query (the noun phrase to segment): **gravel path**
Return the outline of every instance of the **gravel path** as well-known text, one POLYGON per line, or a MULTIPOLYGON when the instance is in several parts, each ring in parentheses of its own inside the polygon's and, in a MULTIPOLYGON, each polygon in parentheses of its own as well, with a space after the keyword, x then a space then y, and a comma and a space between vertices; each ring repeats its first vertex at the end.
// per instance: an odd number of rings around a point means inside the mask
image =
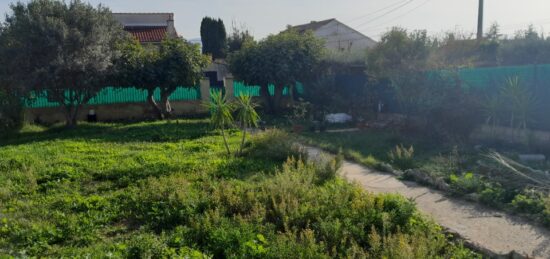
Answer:
MULTIPOLYGON (((486 250, 491 254, 508 255, 514 252, 534 258, 550 258, 550 231, 532 224, 516 217, 472 203, 447 197, 441 192, 420 186, 412 182, 401 181, 392 175, 374 171, 358 164, 345 161, 340 174, 350 181, 356 182, 369 191, 376 193, 397 193, 414 200, 419 210, 432 218, 439 224, 450 231, 459 235, 468 243, 486 250)), ((318 159, 322 153, 319 149, 307 147, 311 159, 318 159)))

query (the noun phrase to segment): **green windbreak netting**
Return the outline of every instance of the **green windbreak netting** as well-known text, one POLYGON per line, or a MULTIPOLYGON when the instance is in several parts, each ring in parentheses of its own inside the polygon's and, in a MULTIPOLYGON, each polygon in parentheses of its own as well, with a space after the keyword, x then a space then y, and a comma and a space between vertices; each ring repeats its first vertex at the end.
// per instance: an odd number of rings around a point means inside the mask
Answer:
MULTIPOLYGON (((248 95, 257 97, 261 95, 260 90, 260 86, 248 86, 241 82, 234 81, 234 92, 235 96, 238 96, 242 94, 248 94, 248 95)), ((304 92, 304 87, 302 83, 298 82, 297 81, 295 87, 298 94, 303 94, 304 92)), ((275 88, 273 84, 270 84, 268 87, 271 96, 275 95, 274 94, 274 90, 275 88)), ((283 95, 285 96, 289 94, 289 88, 288 86, 283 89, 283 95)))
POLYGON ((544 65, 515 66, 503 67, 479 68, 460 69, 458 72, 459 77, 464 87, 470 88, 485 89, 498 88, 502 86, 507 78, 514 77, 518 77, 521 83, 532 89, 537 89, 541 87, 548 88, 550 81, 550 67, 549 63, 544 65))
MULTIPOLYGON (((146 102, 147 95, 147 91, 132 87, 128 88, 124 88, 106 87, 88 102, 92 105, 128 103, 141 103, 146 102)), ((176 101, 193 100, 200 100, 200 91, 199 87, 178 87, 174 93, 170 96, 170 100, 176 101)), ((55 102, 51 102, 44 94, 36 95, 36 94, 27 101, 27 107, 34 108, 56 107, 60 105, 55 102)), ((160 101, 160 89, 157 88, 154 94, 156 100, 160 101)))

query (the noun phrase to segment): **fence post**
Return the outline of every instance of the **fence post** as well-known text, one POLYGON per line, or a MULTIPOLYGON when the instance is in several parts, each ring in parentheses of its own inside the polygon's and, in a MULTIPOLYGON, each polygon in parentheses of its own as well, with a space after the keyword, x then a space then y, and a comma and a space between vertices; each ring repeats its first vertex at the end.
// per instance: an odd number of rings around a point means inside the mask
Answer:
POLYGON ((228 101, 230 101, 234 100, 235 96, 234 89, 234 79, 232 75, 230 74, 228 74, 224 79, 225 95, 228 101))
POLYGON ((210 102, 210 80, 207 78, 203 78, 200 82, 200 87, 201 101, 202 101, 206 103, 210 102))

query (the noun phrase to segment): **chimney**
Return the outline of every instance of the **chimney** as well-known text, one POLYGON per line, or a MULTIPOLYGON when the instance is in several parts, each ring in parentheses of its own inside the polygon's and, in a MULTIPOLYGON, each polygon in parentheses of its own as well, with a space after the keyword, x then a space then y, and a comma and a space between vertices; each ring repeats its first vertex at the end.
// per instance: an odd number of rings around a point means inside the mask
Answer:
POLYGON ((167 22, 167 33, 169 38, 176 38, 177 36, 177 35, 174 23, 174 14, 172 13, 170 13, 167 22))

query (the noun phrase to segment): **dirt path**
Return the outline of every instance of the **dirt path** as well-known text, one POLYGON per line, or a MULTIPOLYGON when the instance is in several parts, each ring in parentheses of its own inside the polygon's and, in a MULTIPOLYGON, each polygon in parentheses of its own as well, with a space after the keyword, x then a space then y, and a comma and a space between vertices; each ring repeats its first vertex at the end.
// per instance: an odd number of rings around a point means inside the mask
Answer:
MULTIPOLYGON (((444 196, 441 192, 420 186, 412 182, 400 181, 392 175, 374 171, 355 163, 345 161, 341 172, 342 176, 351 181, 356 182, 368 190, 375 193, 397 193, 414 200, 419 210, 433 218, 439 224, 450 231, 459 235, 469 243, 499 255, 507 255, 514 251, 519 254, 537 258, 550 258, 550 231, 499 211, 488 209, 477 204, 451 198, 444 196)), ((319 158, 321 153, 319 149, 307 147, 310 158, 319 158)))

